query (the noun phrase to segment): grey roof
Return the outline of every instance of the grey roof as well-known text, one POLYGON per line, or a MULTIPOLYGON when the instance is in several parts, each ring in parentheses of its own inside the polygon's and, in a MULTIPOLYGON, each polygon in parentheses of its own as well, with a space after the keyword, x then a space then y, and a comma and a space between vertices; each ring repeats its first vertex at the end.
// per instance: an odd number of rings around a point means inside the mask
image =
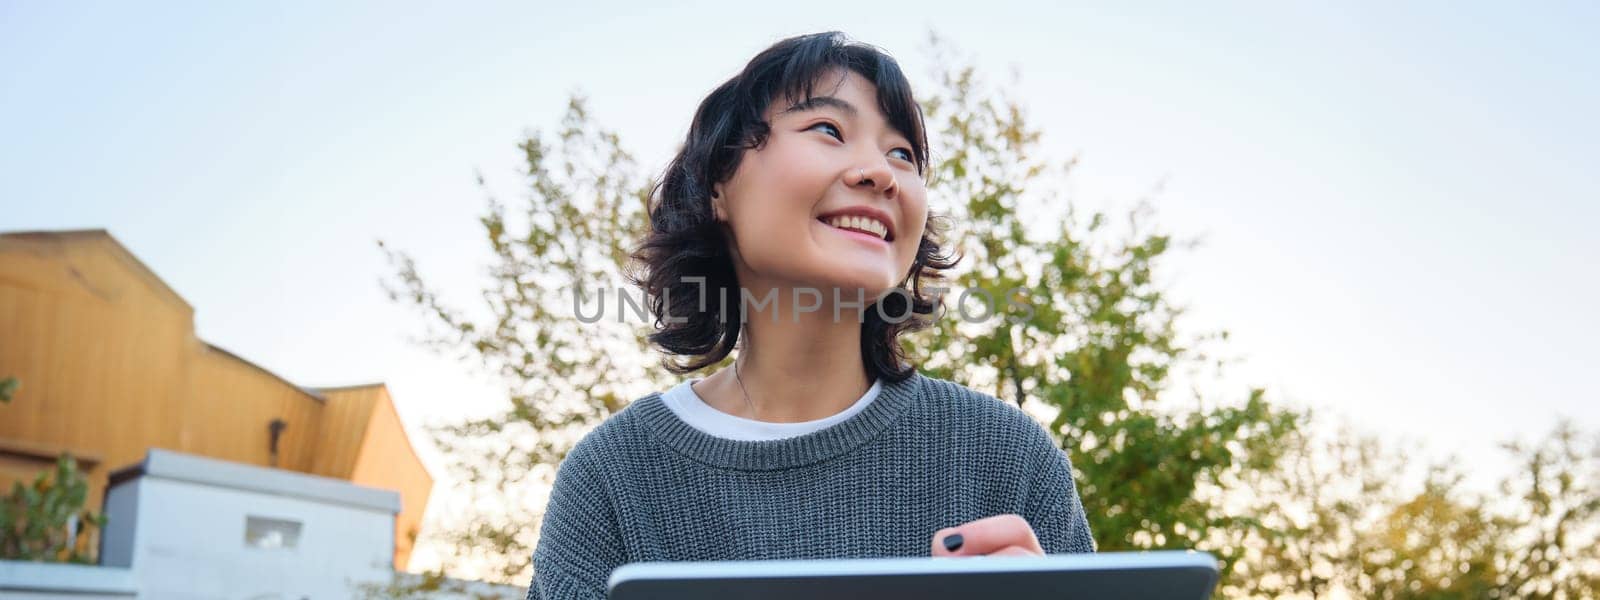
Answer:
POLYGON ((32 592, 39 595, 30 594, 23 597, 46 598, 75 598, 82 594, 84 598, 136 598, 138 588, 131 570, 112 566, 6 560, 0 560, 0 597, 13 597, 8 592, 32 592))
POLYGON ((141 477, 166 479, 309 500, 393 513, 398 513, 402 507, 399 492, 353 484, 344 480, 225 461, 151 447, 142 462, 114 471, 110 476, 110 488, 141 477))

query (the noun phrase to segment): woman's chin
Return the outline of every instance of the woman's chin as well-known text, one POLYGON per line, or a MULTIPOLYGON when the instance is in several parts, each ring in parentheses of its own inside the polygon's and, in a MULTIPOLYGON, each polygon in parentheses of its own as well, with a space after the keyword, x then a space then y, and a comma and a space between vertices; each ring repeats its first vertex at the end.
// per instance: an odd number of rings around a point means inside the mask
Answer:
POLYGON ((829 279, 817 287, 826 300, 832 301, 833 290, 837 290, 838 299, 842 302, 862 302, 868 305, 894 288, 895 283, 887 273, 869 272, 843 273, 829 279))

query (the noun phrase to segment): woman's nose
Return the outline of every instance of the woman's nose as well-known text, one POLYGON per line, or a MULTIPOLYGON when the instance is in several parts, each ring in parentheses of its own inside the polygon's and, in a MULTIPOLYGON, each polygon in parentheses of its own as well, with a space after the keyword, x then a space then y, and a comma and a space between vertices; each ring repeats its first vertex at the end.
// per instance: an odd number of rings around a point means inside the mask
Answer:
POLYGON ((857 167, 847 180, 852 181, 852 187, 869 187, 890 196, 897 186, 897 182, 892 171, 885 162, 869 166, 857 167))

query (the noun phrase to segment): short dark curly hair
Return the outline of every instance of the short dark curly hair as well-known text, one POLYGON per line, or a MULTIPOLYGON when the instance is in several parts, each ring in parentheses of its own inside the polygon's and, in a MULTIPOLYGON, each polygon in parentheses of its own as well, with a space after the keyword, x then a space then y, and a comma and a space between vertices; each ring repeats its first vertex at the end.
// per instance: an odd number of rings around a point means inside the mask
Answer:
MULTIPOLYGON (((838 31, 785 38, 754 57, 741 72, 712 91, 697 108, 686 140, 650 193, 649 231, 632 252, 633 266, 628 279, 643 290, 656 330, 647 338, 667 354, 689 357, 685 362, 664 361, 669 370, 682 375, 721 362, 734 348, 741 332, 741 318, 722 319, 720 315, 737 315, 741 295, 723 226, 715 217, 710 200, 714 185, 732 178, 745 151, 762 147, 771 131, 763 113, 776 98, 797 101, 811 98, 816 79, 838 68, 853 71, 877 86, 878 105, 891 127, 911 141, 918 171, 925 176, 929 153, 922 113, 896 60, 876 47, 852 41, 838 31)), ((945 253, 940 240, 947 227, 944 218, 931 213, 911 269, 898 288, 865 309, 860 343, 867 376, 900 382, 915 372, 898 341, 900 334, 928 327, 939 300, 922 295, 924 280, 938 280, 960 260, 945 253)))

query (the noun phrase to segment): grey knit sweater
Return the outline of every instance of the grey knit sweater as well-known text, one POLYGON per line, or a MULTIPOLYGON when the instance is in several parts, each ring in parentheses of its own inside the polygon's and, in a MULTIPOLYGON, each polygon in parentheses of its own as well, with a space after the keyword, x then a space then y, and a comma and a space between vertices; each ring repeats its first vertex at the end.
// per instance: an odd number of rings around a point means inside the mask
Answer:
POLYGON ((619 565, 640 561, 732 560, 927 556, 935 530, 998 514, 1016 513, 1031 523, 1046 553, 1093 552, 1093 542, 1067 457, 1038 423, 1014 406, 948 381, 915 374, 902 382, 885 382, 877 399, 850 419, 811 434, 775 441, 735 441, 712 436, 683 423, 653 392, 616 414, 578 442, 560 466, 533 557, 535 572, 528 599, 605 598, 608 575, 619 565))

